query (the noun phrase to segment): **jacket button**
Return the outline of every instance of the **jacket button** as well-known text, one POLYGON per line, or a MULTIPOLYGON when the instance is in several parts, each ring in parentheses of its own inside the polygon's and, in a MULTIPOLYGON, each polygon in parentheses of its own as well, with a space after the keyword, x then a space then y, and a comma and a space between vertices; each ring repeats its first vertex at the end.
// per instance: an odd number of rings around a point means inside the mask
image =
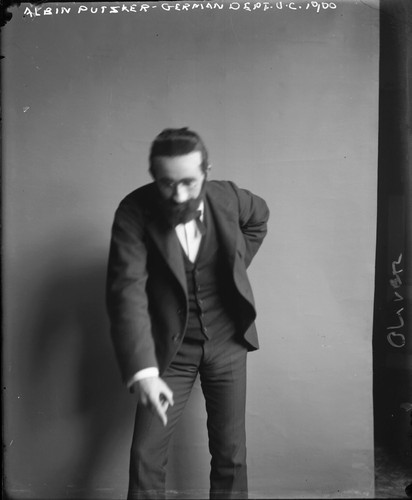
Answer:
POLYGON ((180 335, 178 334, 174 335, 172 337, 173 342, 177 343, 179 340, 180 339, 180 335))

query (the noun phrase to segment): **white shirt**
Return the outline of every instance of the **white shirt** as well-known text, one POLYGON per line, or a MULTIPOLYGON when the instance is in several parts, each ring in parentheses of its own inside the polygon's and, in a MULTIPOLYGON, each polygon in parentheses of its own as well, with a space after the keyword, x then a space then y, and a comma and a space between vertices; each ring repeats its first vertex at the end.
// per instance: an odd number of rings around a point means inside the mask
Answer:
MULTIPOLYGON (((191 262, 194 262, 197 256, 201 242, 202 236, 199 230, 198 225, 195 219, 188 222, 180 224, 176 226, 175 230, 181 245, 187 256, 191 262)), ((203 200, 199 206, 200 216, 200 220, 203 221, 204 215, 204 205, 203 200)))
MULTIPOLYGON (((175 227, 175 230, 180 243, 185 253, 191 262, 194 262, 197 256, 199 249, 202 237, 195 219, 188 222, 180 224, 175 227)), ((136 382, 145 378, 156 376, 159 376, 159 371, 157 367, 150 367, 139 371, 128 381, 127 386, 129 388, 136 382)), ((204 203, 202 200, 199 206, 200 216, 200 220, 203 221, 204 217, 204 203)))

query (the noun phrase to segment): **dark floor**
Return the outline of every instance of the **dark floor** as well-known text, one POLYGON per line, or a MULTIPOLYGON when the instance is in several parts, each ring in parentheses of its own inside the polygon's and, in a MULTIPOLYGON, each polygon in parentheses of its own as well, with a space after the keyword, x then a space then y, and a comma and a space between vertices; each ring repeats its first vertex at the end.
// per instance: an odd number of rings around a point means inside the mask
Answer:
POLYGON ((406 498, 412 498, 412 493, 408 487, 408 495, 405 490, 412 482, 412 456, 403 456, 387 453, 380 447, 375 450, 375 498, 385 498, 389 499, 406 498))

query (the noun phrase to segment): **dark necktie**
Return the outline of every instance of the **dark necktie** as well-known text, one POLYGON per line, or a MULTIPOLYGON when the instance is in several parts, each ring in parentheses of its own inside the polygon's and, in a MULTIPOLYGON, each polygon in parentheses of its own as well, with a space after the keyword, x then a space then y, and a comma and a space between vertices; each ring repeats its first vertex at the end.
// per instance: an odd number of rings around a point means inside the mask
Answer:
POLYGON ((202 220, 201 219, 201 212, 199 209, 196 213, 195 221, 196 221, 198 229, 201 235, 204 236, 206 233, 206 226, 202 220))

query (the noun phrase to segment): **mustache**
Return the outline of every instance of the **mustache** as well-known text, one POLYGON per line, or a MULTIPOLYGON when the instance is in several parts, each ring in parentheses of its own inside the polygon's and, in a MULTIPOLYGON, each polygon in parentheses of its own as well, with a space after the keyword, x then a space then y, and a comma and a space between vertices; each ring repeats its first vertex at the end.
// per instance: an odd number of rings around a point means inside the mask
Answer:
POLYGON ((206 185, 206 179, 202 182, 202 186, 199 194, 196 198, 192 198, 180 203, 172 199, 166 199, 160 196, 159 203, 159 207, 162 218, 172 227, 176 227, 178 224, 185 223, 195 218, 196 218, 199 206, 204 196, 206 185))

